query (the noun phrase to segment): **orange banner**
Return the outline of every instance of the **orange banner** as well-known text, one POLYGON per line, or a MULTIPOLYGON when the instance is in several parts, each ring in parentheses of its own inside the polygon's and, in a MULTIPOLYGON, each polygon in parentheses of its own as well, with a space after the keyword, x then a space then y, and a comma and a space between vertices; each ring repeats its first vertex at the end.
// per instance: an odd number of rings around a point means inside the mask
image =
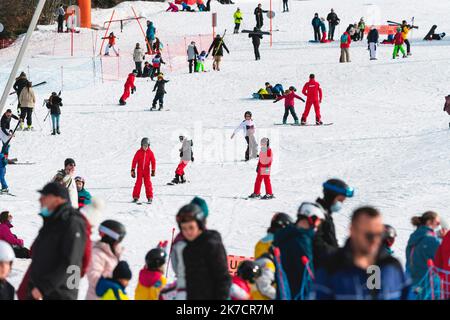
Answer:
POLYGON ((245 260, 252 260, 253 262, 254 258, 252 257, 246 257, 242 256, 228 255, 227 258, 228 267, 230 275, 235 275, 237 271, 237 269, 240 263, 245 260))
MULTIPOLYGON (((382 25, 377 25, 374 27, 378 30, 379 34, 387 35, 390 34, 395 34, 398 26, 382 25)), ((365 31, 363 31, 367 34, 370 30, 370 26, 366 26, 365 31)))

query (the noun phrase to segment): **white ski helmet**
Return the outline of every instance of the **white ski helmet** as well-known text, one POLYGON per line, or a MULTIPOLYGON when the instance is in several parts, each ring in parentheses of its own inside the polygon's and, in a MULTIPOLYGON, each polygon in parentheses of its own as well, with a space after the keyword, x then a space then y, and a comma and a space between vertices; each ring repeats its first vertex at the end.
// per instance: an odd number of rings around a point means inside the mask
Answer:
POLYGON ((11 246, 6 242, 2 240, 0 240, 0 262, 11 262, 14 260, 15 256, 14 252, 11 246))
POLYGON ((298 216, 314 217, 314 216, 319 219, 323 220, 325 219, 325 215, 324 210, 319 204, 311 202, 303 202, 300 206, 297 213, 298 216))

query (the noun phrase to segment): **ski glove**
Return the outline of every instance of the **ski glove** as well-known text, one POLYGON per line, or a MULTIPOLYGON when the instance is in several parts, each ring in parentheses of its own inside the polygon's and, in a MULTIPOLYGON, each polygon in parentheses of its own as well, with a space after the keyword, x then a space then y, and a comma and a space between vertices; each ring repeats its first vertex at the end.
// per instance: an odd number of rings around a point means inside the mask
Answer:
POLYGON ((259 164, 256 168, 256 171, 258 174, 259 170, 259 164))
POLYGON ((131 94, 134 94, 136 91, 136 87, 133 87, 131 90, 131 94))
POLYGON ((155 170, 152 170, 151 176, 153 176, 154 178, 155 174, 155 170))
POLYGON ((134 178, 136 177, 135 170, 136 169, 132 169, 131 172, 131 177, 134 178))

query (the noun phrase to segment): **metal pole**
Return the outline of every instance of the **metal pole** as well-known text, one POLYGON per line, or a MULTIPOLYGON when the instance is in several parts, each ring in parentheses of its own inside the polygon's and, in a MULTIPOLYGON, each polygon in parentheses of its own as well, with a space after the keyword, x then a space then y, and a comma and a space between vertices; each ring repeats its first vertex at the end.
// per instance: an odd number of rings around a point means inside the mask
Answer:
POLYGON ((36 8, 28 29, 19 52, 5 88, 2 95, 0 102, 0 114, 3 114, 3 109, 5 105, 10 91, 13 85, 14 80, 21 63, 26 50, 33 31, 36 27, 39 18, 45 4, 47 0, 40 0, 36 8))
POLYGON ((272 30, 273 32, 272 23, 272 0, 270 0, 270 47, 272 47, 272 32, 273 34, 272 30))

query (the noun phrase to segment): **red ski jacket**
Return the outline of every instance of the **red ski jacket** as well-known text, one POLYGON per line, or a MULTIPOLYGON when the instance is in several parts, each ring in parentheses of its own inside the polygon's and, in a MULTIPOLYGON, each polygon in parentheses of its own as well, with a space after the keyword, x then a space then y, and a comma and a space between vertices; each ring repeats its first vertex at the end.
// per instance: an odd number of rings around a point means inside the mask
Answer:
POLYGON ((133 88, 135 87, 134 83, 135 79, 135 75, 132 73, 129 74, 124 86, 126 87, 133 88))
POLYGON ((258 169, 259 168, 270 168, 272 163, 273 158, 273 154, 271 149, 269 147, 266 152, 261 151, 259 155, 258 169))
POLYGON ((443 284, 443 291, 445 299, 450 299, 450 232, 447 233, 437 250, 434 259, 434 263, 437 268, 444 270, 444 272, 440 272, 439 274, 442 280, 443 284))
POLYGON ((137 170, 138 174, 150 174, 150 165, 151 167, 151 171, 154 172, 156 168, 156 163, 154 155, 150 148, 148 148, 145 152, 141 147, 136 153, 133 159, 132 164, 132 170, 134 170, 137 165, 137 170))
POLYGON ((304 102, 305 102, 304 99, 297 95, 295 92, 291 91, 290 93, 276 98, 277 101, 284 99, 285 101, 285 107, 287 107, 294 106, 294 102, 295 98, 303 101, 304 102))
POLYGON ((345 35, 347 35, 347 42, 342 43, 341 41, 340 45, 340 48, 349 48, 351 43, 351 37, 349 33, 348 32, 344 32, 345 35))
POLYGON ((108 43, 110 46, 114 46, 116 42, 116 37, 114 36, 108 36, 108 43))
POLYGON ((319 83, 314 80, 315 79, 310 79, 309 82, 305 83, 304 87, 303 88, 302 93, 307 96, 307 100, 312 101, 321 101, 322 99, 322 90, 319 83))
POLYGON ((395 35, 394 40, 394 44, 397 45, 402 45, 404 44, 404 40, 401 32, 397 32, 395 35))

